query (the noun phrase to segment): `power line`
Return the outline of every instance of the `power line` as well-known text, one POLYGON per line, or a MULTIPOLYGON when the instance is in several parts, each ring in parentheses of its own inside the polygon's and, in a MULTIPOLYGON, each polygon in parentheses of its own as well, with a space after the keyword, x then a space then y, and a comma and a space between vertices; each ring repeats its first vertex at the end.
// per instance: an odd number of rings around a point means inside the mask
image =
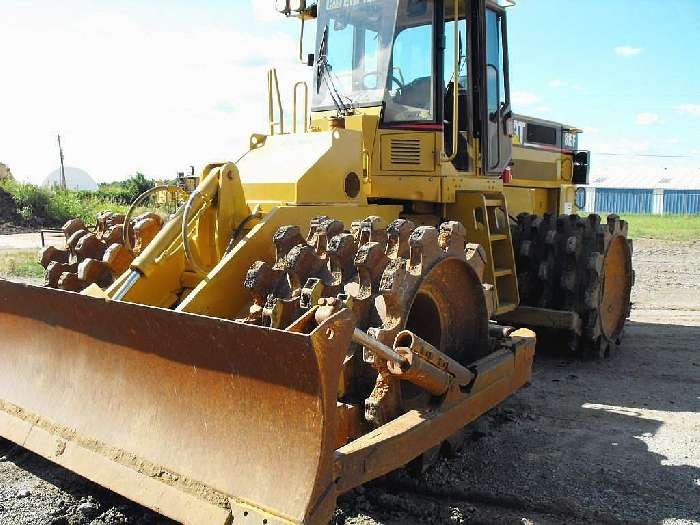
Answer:
POLYGON ((595 155, 605 156, 638 157, 667 158, 687 158, 696 157, 700 156, 700 154, 688 153, 674 155, 662 154, 647 154, 623 153, 619 153, 599 152, 592 150, 590 151, 595 155))

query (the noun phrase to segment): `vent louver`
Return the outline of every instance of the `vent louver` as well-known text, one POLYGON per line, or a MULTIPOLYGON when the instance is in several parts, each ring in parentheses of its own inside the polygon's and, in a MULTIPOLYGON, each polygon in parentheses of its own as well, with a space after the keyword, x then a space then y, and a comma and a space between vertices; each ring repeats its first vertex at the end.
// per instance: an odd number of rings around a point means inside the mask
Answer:
POLYGON ((419 139, 391 139, 391 164, 408 165, 421 165, 421 144, 419 139))

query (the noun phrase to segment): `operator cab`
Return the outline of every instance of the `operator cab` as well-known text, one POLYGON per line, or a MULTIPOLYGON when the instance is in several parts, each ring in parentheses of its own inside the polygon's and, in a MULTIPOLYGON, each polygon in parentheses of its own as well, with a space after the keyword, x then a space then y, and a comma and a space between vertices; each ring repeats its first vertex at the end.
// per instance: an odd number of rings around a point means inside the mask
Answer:
POLYGON ((486 155, 481 173, 499 176, 510 162, 512 117, 509 92, 505 9, 497 4, 484 0, 370 0, 350 2, 339 0, 320 0, 317 13, 317 46, 313 104, 313 111, 337 110, 340 115, 347 115, 360 108, 382 106, 381 127, 386 128, 443 133, 444 158, 451 160, 458 171, 475 171, 475 159, 469 158, 470 142, 478 138, 486 155), (457 137, 457 152, 453 150, 453 139, 457 137), (460 9, 455 18, 455 5, 460 9), (455 84, 458 90, 455 104, 455 84))

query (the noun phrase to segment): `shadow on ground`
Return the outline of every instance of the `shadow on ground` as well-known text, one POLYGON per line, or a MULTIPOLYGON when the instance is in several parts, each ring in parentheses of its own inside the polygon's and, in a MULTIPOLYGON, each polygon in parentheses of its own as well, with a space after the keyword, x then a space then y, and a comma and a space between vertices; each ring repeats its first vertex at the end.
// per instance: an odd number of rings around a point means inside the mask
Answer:
POLYGON ((569 360, 547 354, 537 356, 533 384, 470 426, 465 449, 454 460, 443 460, 422 479, 414 480, 403 474, 387 479, 343 499, 337 523, 523 523, 523 519, 539 523, 690 523, 700 521, 700 327, 631 322, 623 346, 609 359, 599 362, 569 360))

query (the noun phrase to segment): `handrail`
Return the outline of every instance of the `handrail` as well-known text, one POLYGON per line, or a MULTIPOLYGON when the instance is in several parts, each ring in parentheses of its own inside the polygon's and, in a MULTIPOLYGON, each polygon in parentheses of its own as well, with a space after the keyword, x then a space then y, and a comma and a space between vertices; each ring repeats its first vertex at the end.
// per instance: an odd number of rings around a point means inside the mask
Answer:
MULTIPOLYGON (((454 161, 458 153, 459 123, 459 81, 460 43, 459 20, 459 0, 454 0, 454 20, 455 24, 454 31, 455 38, 454 43, 454 57, 453 102, 452 144, 452 152, 446 159, 447 163, 454 161)), ((445 146, 444 133, 443 134, 443 150, 446 150, 445 146)))
POLYGON ((299 87, 303 87, 304 91, 304 133, 307 133, 309 128, 309 87, 307 83, 302 81, 303 82, 298 82, 294 85, 293 96, 293 133, 297 133, 298 121, 298 116, 297 112, 298 100, 297 96, 299 87))
MULTIPOLYGON (((489 161, 487 165, 489 173, 498 168, 501 162, 501 133, 500 129, 501 121, 501 106, 500 99, 501 95, 500 90, 500 81, 497 80, 496 94, 496 98, 498 106, 495 112, 496 126, 498 132, 496 135, 497 153, 496 162, 492 165, 490 155, 490 150, 487 156, 489 161)), ((498 80, 499 70, 494 64, 487 64, 486 69, 492 68, 495 72, 496 78, 498 80)), ((486 145, 490 148, 490 136, 486 145)), ((489 120, 491 120, 491 116, 489 113, 489 120)))
POLYGON ((269 70, 267 75, 268 85, 268 111, 269 119, 268 117, 270 135, 274 135, 274 112, 272 90, 272 70, 269 70))
POLYGON ((284 135, 284 112, 282 104, 278 78, 276 69, 274 68, 268 71, 268 101, 269 119, 270 135, 275 135, 275 126, 279 125, 279 133, 284 135), (279 109, 279 121, 275 121, 274 97, 276 94, 277 102, 279 109))
POLYGON ((302 64, 306 62, 305 61, 303 55, 304 43, 305 23, 305 19, 302 15, 301 20, 301 26, 299 42, 299 59, 302 64))

